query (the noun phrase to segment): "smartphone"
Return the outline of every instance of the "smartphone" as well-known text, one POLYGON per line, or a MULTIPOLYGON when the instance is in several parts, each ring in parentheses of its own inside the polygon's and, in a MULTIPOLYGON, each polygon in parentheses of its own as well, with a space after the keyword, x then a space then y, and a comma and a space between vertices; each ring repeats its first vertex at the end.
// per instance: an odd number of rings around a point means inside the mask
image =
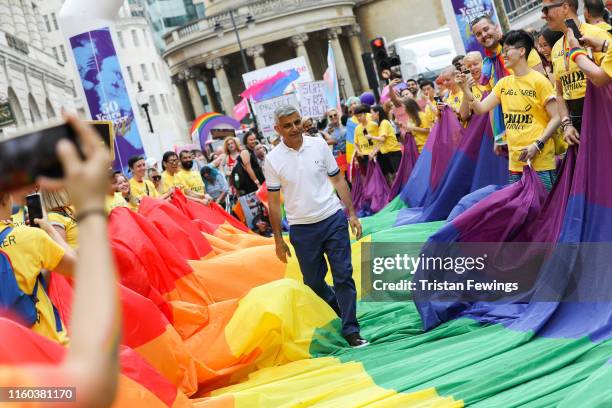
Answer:
POLYGON ((403 90, 406 89, 408 89, 407 84, 404 82, 398 83, 400 84, 395 85, 393 89, 399 93, 403 90))
POLYGON ((56 153, 56 145, 60 140, 65 139, 75 143, 78 153, 83 157, 76 135, 72 127, 65 123, 57 123, 48 127, 36 129, 28 129, 23 133, 9 139, 0 142, 0 191, 8 191, 34 184, 37 177, 42 176, 53 178, 63 178, 63 167, 56 153))
POLYGON ((438 104, 443 103, 443 98, 440 96, 434 96, 434 99, 438 104))
POLYGON ((578 27, 573 19, 567 19, 566 21, 565 19, 565 24, 568 28, 572 30, 573 32, 574 37, 578 40, 582 37, 582 33, 580 32, 578 27))
POLYGON ((463 72, 464 75, 471 75, 471 71, 468 69, 464 69, 463 72))
POLYGON ((33 221, 36 219, 43 219, 43 214, 42 203, 40 194, 33 194, 26 196, 26 204, 28 215, 29 222, 29 226, 34 227, 40 227, 33 221))

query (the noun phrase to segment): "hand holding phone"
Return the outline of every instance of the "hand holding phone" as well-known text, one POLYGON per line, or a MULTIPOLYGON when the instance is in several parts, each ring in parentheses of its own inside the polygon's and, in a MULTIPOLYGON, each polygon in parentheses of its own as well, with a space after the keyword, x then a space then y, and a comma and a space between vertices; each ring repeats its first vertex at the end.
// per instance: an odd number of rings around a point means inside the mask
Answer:
POLYGON ((63 123, 55 126, 33 130, 15 137, 0 142, 0 191, 9 191, 34 184, 37 177, 43 176, 48 178, 59 179, 63 177, 63 167, 57 154, 56 149, 58 142, 66 139, 75 145, 79 156, 83 159, 83 154, 73 128, 67 124, 63 123))
POLYGON ((583 37, 578 27, 573 19, 567 19, 566 21, 565 19, 565 24, 572 32, 574 36, 579 42, 581 44, 583 43, 579 40, 583 37))
POLYGON ((36 219, 43 219, 44 216, 42 206, 41 195, 36 193, 26 196, 26 204, 28 216, 29 224, 30 227, 38 227, 40 226, 33 221, 36 219))

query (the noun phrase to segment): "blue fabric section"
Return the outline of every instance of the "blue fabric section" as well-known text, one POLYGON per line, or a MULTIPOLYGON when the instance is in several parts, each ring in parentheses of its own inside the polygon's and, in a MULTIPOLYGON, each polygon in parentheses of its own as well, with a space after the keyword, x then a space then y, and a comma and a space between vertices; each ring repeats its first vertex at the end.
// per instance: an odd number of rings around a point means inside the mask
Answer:
POLYGON ((453 209, 447 219, 447 222, 450 222, 467 210, 491 194, 506 187, 502 185, 490 185, 475 191, 463 197, 459 202, 453 209))
POLYGON ((508 164, 507 159, 494 155, 493 150, 493 140, 490 134, 490 127, 487 116, 479 116, 472 120, 476 120, 466 132, 459 149, 454 154, 448 166, 447 170, 438 187, 432 191, 429 185, 424 191, 423 197, 418 200, 419 195, 414 193, 419 191, 419 186, 415 180, 411 185, 412 178, 417 176, 422 184, 424 175, 415 174, 419 165, 418 162, 407 185, 402 193, 402 198, 407 201, 410 207, 402 210, 398 215, 395 226, 443 220, 447 218, 457 203, 466 195, 488 185, 503 185, 507 184, 508 164))

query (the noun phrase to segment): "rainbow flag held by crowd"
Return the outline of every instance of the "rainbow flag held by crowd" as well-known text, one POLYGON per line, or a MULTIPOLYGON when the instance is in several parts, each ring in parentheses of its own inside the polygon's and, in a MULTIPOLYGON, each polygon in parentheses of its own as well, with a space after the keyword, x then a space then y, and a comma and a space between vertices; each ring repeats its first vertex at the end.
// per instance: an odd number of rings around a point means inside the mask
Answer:
MULTIPOLYGON (((358 314, 363 336, 371 342, 370 346, 352 350, 340 334, 341 322, 331 308, 303 284, 297 260, 292 256, 285 265, 276 258, 274 240, 254 235, 219 207, 189 202, 179 193, 169 202, 145 198, 137 213, 124 208, 113 209, 109 221, 109 234, 119 273, 122 309, 124 313, 120 384, 115 407, 251 407, 310 406, 439 407, 584 406, 603 407, 612 406, 612 324, 610 320, 611 302, 486 304, 465 304, 451 310, 443 302, 415 303, 410 300, 391 302, 369 302, 362 299, 362 243, 413 243, 419 245, 432 240, 473 242, 493 237, 508 241, 531 238, 561 244, 584 242, 612 243, 612 193, 608 187, 609 161, 606 154, 612 151, 612 108, 603 101, 612 98, 611 89, 588 88, 580 148, 569 153, 558 184, 547 199, 536 175, 528 168, 521 182, 493 192, 453 212, 453 220, 378 228, 352 244, 352 261, 358 296, 358 314), (492 205, 496 197, 506 200, 492 205)), ((569 283, 580 293, 611 294, 612 282, 609 275, 609 251, 584 253, 578 245, 571 251, 545 259, 539 276, 547 282, 569 283), (571 275, 576 268, 586 273, 580 276, 571 275)), ((25 363, 59 364, 66 349, 12 322, 1 319, 0 363, 16 368, 25 363)), ((69 322, 71 282, 58 280, 55 294, 63 298, 57 307, 69 322)), ((394 214, 407 204, 399 197, 381 211, 381 215, 394 214)), ((439 171, 430 166, 427 182, 439 171)), ((437 185, 445 184, 444 171, 437 185)))

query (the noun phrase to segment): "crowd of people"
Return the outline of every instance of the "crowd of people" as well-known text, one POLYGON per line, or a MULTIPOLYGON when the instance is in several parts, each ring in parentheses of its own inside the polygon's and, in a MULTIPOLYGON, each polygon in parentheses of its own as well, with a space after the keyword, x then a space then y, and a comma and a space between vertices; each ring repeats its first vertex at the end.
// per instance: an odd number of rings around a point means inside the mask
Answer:
POLYGON ((36 297, 36 312, 30 328, 36 332, 61 344, 69 344, 66 329, 45 291, 48 269, 70 277, 77 273, 72 349, 58 382, 70 379, 101 396, 116 386, 107 374, 117 371, 115 306, 117 297, 112 285, 112 271, 104 215, 121 206, 136 211, 144 197, 168 200, 179 190, 187 199, 204 205, 219 204, 261 235, 276 238, 278 257, 285 261, 289 250, 281 235, 283 224, 280 207, 284 200, 291 237, 306 283, 334 308, 343 321, 343 333, 356 348, 368 344, 360 335, 355 313, 355 291, 350 260, 348 226, 360 237, 359 208, 353 208, 349 187, 356 191, 356 183, 367 183, 370 165, 379 167, 384 177, 377 181, 392 186, 409 144, 414 144, 416 152, 422 153, 430 132, 445 110, 451 110, 465 128, 474 115, 490 114, 496 154, 508 156, 508 183, 520 180, 525 165, 531 166, 549 192, 556 183, 558 164, 569 146, 579 145, 586 86, 608 86, 612 80, 611 28, 602 0, 585 0, 585 24, 578 19, 578 0, 543 0, 542 14, 548 26, 538 33, 515 29, 503 35, 498 25, 486 14, 471 21, 472 32, 486 51, 457 56, 435 81, 406 79, 391 70, 382 74, 389 79, 378 102, 371 93, 346 98, 341 110, 330 108, 324 118, 301 117, 296 107, 284 107, 276 113, 277 138, 266 142, 252 129, 237 137, 227 137, 216 151, 188 150, 164 152, 161 161, 136 155, 128 161, 128 172, 108 170, 108 157, 94 140, 93 131, 71 116, 68 120, 89 148, 84 162, 72 147, 63 146, 62 158, 67 174, 67 183, 43 179, 34 190, 0 194, 0 247, 14 268, 16 282, 22 292, 36 297), (35 220, 40 228, 22 227, 28 224, 24 196, 40 189, 47 218, 35 220), (335 292, 323 282, 326 270, 323 252, 336 267, 335 292), (580 33, 579 38, 568 26, 572 21, 580 33), (354 156, 348 157, 350 141, 354 144, 354 156), (105 300, 87 305, 85 298, 105 300), (306 169, 311 159, 319 167, 306 169), (100 324, 106 331, 96 337, 100 324))

